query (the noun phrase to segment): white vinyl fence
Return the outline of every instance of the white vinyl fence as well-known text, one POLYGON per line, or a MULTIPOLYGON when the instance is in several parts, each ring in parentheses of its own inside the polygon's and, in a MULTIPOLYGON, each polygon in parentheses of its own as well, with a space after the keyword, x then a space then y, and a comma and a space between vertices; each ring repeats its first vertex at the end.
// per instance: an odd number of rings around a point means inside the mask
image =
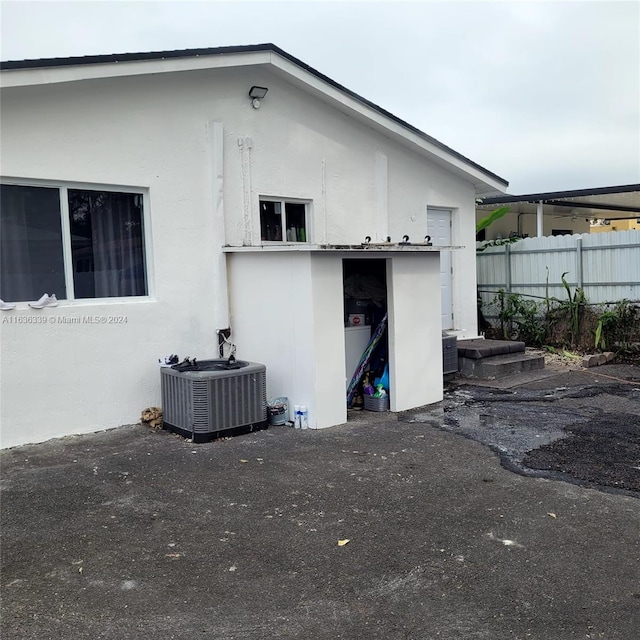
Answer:
POLYGON ((535 238, 527 238, 509 245, 488 248, 477 254, 477 269, 478 287, 484 305, 489 305, 499 290, 526 295, 539 302, 547 296, 563 300, 568 297, 562 282, 562 274, 566 272, 565 279, 573 291, 577 288, 583 288, 588 303, 616 302, 625 299, 640 302, 640 230, 625 231, 535 238))

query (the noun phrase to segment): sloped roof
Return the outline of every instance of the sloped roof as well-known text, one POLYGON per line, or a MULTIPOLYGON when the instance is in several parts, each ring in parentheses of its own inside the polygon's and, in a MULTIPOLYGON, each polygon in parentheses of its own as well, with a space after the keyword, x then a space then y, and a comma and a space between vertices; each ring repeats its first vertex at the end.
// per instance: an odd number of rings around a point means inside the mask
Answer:
MULTIPOLYGON (((34 70, 50 70, 66 67, 79 67, 89 65, 103 65, 151 61, 164 61, 186 59, 212 58, 237 54, 255 54, 266 53, 275 54, 307 73, 390 121, 469 168, 487 178, 489 182, 485 191, 496 193, 504 190, 509 185, 505 179, 490 171, 376 104, 357 94, 278 47, 270 42, 256 45, 237 46, 131 53, 96 55, 54 58, 30 59, 0 62, 0 71, 5 72, 16 72, 34 70)), ((42 76, 33 78, 33 84, 39 84, 43 82, 42 76)))

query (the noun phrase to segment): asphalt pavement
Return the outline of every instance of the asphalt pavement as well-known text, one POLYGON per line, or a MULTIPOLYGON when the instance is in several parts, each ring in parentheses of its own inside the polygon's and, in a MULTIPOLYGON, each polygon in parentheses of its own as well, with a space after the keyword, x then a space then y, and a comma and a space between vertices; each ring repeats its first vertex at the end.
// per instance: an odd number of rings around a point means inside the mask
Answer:
MULTIPOLYGON (((514 472, 505 462, 522 460, 523 444, 509 432, 500 444, 455 430, 478 415, 492 415, 481 395, 538 393, 562 395, 566 388, 590 388, 594 374, 579 382, 567 372, 519 385, 451 386, 443 404, 404 414, 352 413, 348 424, 320 431, 299 431, 284 426, 204 444, 194 444, 166 432, 155 433, 139 425, 7 450, 2 453, 2 638, 7 639, 168 639, 263 640, 268 639, 347 640, 575 640, 580 639, 637 640, 640 633, 640 501, 637 494, 514 472)), ((640 414, 633 369, 618 370, 602 366, 601 380, 628 386, 624 399, 609 392, 542 402, 548 413, 581 418, 608 406, 612 413, 640 414)), ((509 412, 500 408, 498 417, 475 420, 500 436, 509 412)), ((562 428, 564 418, 554 419, 539 441, 551 442, 562 428)), ((516 414, 527 402, 514 404, 516 414)))

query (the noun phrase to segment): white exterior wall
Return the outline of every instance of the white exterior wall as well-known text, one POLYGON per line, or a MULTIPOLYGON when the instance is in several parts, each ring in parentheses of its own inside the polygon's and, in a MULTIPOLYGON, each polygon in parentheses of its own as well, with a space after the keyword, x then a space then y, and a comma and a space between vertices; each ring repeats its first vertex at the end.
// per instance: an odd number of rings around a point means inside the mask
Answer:
MULTIPOLYGON (((469 249, 455 254, 454 312, 456 325, 467 335, 476 335, 474 244, 473 239, 473 189, 470 184, 297 88, 263 68, 254 67, 84 81, 4 90, 2 96, 2 173, 4 177, 97 186, 135 187, 147 190, 146 209, 149 296, 144 299, 61 302, 58 308, 36 312, 22 304, 10 313, 20 317, 125 316, 128 322, 118 325, 0 324, 2 371, 2 447, 136 422, 143 407, 160 403, 157 358, 172 352, 201 358, 217 356, 217 330, 227 325, 227 303, 216 284, 224 277, 220 246, 259 240, 258 199, 262 195, 300 198, 311 201, 311 242, 361 242, 366 234, 382 236, 388 231, 396 241, 405 233, 421 240, 427 205, 454 209, 454 244, 465 244, 469 249), (260 110, 252 109, 246 92, 253 83, 270 87, 260 110), (211 122, 222 123, 224 150, 214 140, 211 122), (226 239, 216 229, 216 221, 224 210, 226 239), (219 156, 223 157, 224 179, 220 194, 219 156)), ((242 358, 260 361, 260 352, 249 352, 238 338, 245 331, 239 327, 235 335, 242 358)), ((315 304, 334 295, 317 287, 315 304)), ((331 338, 316 327, 312 342, 331 338)), ((321 280, 324 267, 308 264, 321 280)), ((323 365, 316 363, 316 382, 323 365)))
MULTIPOLYGON (((285 254, 232 254, 228 255, 229 293, 232 311, 230 319, 233 330, 233 338, 238 346, 237 357, 269 364, 267 372, 267 397, 288 396, 291 403, 313 405, 315 378, 314 374, 313 311, 310 255, 297 253, 285 254)), ((310 408, 310 415, 315 415, 315 411, 310 408)))
POLYGON ((391 411, 401 411, 440 401, 443 396, 442 367, 441 313, 440 279, 438 254, 396 255, 387 262, 387 272, 389 316, 389 345, 390 405, 391 411))
POLYGON ((472 185, 461 181, 437 166, 430 166, 425 180, 424 167, 417 162, 418 158, 405 153, 390 158, 389 193, 389 227, 395 231, 393 239, 400 239, 405 234, 409 235, 411 240, 421 242, 428 233, 427 218, 427 206, 451 210, 452 229, 451 238, 452 245, 465 247, 465 251, 453 251, 452 256, 452 297, 454 332, 460 338, 477 337, 476 269, 475 252, 468 249, 475 246, 475 197, 472 185))
POLYGON ((345 371, 344 296, 342 260, 330 255, 311 255, 313 293, 313 343, 315 351, 314 365, 315 395, 313 418, 316 428, 340 424, 346 422, 345 371))
POLYGON ((300 252, 248 253, 229 254, 229 284, 234 337, 239 343, 238 357, 267 363, 267 397, 287 396, 292 407, 296 404, 308 406, 310 428, 320 428, 346 422, 342 261, 335 256, 326 256, 300 252))
MULTIPOLYGON (((368 260, 355 254, 333 253, 284 252, 229 253, 229 288, 232 313, 231 321, 237 341, 243 346, 237 357, 267 362, 267 396, 287 396, 291 405, 299 404, 308 406, 310 428, 324 428, 343 423, 347 419, 345 388, 343 279, 342 262, 344 258, 368 260)), ((391 411, 401 411, 440 401, 442 397, 442 347, 440 325, 440 281, 437 253, 414 253, 403 255, 385 253, 375 255, 387 259, 387 274, 390 401, 391 411)))

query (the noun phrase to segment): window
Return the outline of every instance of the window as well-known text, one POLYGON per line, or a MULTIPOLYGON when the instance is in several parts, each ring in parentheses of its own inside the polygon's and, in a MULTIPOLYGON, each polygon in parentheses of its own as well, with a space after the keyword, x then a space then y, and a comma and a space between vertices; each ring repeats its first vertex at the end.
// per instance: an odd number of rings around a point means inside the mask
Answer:
POLYGON ((143 194, 103 190, 9 184, 0 186, 0 298, 6 301, 26 301, 39 299, 44 293, 55 294, 60 299, 79 299, 142 296, 147 295, 147 279, 145 263, 143 194))
POLYGON ((307 204, 303 203, 280 200, 260 200, 260 216, 261 238, 262 242, 308 242, 307 216, 307 204))

